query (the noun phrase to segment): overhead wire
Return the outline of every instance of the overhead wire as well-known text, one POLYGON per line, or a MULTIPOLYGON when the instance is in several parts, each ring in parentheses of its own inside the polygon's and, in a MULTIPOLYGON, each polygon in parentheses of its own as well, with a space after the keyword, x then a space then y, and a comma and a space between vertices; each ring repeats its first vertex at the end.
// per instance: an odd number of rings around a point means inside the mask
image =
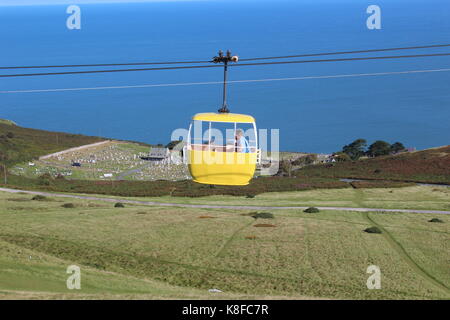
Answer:
POLYGON ((267 60, 282 59, 302 57, 324 56, 329 55, 355 54, 365 53, 382 52, 390 51, 409 50, 413 50, 429 48, 439 48, 450 47, 450 44, 437 44, 433 45, 416 46, 404 47, 385 48, 377 49, 356 50, 350 51, 341 51, 320 53, 298 54, 293 55, 277 56, 261 57, 245 58, 239 60, 241 61, 246 61, 267 60))
MULTIPOLYGON (((409 70, 403 71, 388 72, 366 73, 342 74, 334 75, 312 76, 276 78, 241 80, 230 80, 229 83, 250 83, 261 82, 284 81, 301 80, 322 79, 347 78, 369 76, 378 76, 393 75, 408 74, 421 73, 444 72, 450 72, 450 68, 444 68, 440 69, 409 70)), ((209 82, 195 82, 177 83, 155 84, 132 85, 122 86, 107 86, 95 87, 73 88, 36 89, 22 90, 10 90, 0 91, 0 94, 23 93, 34 93, 55 92, 76 91, 99 90, 121 89, 140 88, 163 87, 188 86, 201 85, 208 85, 223 84, 223 81, 211 81, 209 82)))
MULTIPOLYGON (((409 50, 428 49, 450 47, 450 44, 435 44, 433 45, 412 46, 406 47, 399 47, 383 48, 359 50, 353 50, 329 52, 315 53, 300 54, 277 56, 246 58, 240 59, 240 61, 272 60, 277 59, 304 57, 350 54, 370 53, 377 52, 395 51, 404 50, 409 50)), ((28 69, 41 68, 66 68, 89 67, 110 67, 117 66, 160 65, 183 64, 196 64, 213 62, 210 60, 198 60, 196 61, 167 61, 145 62, 114 63, 81 64, 44 65, 20 66, 0 66, 0 70, 28 69)))
MULTIPOLYGON (((405 55, 386 56, 366 57, 339 58, 331 59, 302 60, 284 61, 260 62, 253 63, 229 64, 228 67, 243 67, 248 66, 271 65, 292 64, 315 63, 334 62, 353 61, 376 60, 411 58, 438 57, 439 56, 450 56, 450 53, 444 53, 423 54, 405 55)), ((65 75, 74 74, 84 74, 107 73, 127 72, 144 71, 174 70, 183 69, 211 68, 218 67, 222 67, 222 65, 215 64, 213 65, 187 66, 166 67, 148 68, 118 69, 100 70, 69 71, 37 73, 15 74, 4 74, 0 75, 0 78, 22 77, 39 76, 65 75)))

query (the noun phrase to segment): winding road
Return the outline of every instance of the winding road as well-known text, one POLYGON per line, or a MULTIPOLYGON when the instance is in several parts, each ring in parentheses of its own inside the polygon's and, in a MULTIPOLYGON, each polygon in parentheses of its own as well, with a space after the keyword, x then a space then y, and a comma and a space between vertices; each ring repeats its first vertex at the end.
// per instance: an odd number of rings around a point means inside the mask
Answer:
MULTIPOLYGON (((174 203, 165 203, 153 201, 134 200, 115 198, 99 197, 83 195, 78 195, 58 193, 44 192, 5 188, 0 188, 0 192, 17 193, 25 193, 35 195, 40 195, 54 197, 68 198, 90 200, 110 202, 117 202, 152 206, 167 207, 201 208, 212 209, 223 209, 246 210, 275 210, 298 209, 305 209, 308 207, 302 206, 247 206, 225 205, 190 204, 174 203)), ((430 210, 400 209, 363 208, 345 207, 316 207, 321 210, 339 210, 363 212, 400 212, 426 214, 441 214, 450 215, 450 211, 430 210)))

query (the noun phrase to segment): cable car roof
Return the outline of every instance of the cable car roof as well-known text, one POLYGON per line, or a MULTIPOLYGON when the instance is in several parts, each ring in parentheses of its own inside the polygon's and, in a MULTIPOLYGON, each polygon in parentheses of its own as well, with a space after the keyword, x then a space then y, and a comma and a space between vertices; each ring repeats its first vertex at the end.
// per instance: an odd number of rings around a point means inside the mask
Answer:
POLYGON ((235 123, 233 122, 242 123, 253 123, 256 121, 255 120, 252 116, 243 114, 229 113, 199 113, 195 115, 194 115, 192 119, 193 120, 205 121, 218 122, 228 122, 235 123))

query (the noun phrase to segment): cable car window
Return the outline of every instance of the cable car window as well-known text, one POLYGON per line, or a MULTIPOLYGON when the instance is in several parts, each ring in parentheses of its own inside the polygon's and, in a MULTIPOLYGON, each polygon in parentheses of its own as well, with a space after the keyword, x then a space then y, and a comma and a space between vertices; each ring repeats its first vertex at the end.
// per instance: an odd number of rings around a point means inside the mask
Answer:
POLYGON ((251 153, 256 152, 256 148, 257 144, 255 129, 253 124, 251 123, 237 123, 236 136, 237 144, 240 148, 239 147, 238 152, 249 152, 251 153))
MULTIPOLYGON (((190 134, 189 139, 193 149, 197 149, 199 147, 200 151, 204 141, 203 134, 205 122, 197 120, 193 120, 190 127, 190 134)), ((208 125, 208 123, 205 124, 208 125)))
POLYGON ((235 127, 234 123, 220 122, 210 122, 210 128, 205 132, 205 136, 207 136, 209 144, 211 148, 211 151, 220 152, 233 152, 235 144, 235 127))

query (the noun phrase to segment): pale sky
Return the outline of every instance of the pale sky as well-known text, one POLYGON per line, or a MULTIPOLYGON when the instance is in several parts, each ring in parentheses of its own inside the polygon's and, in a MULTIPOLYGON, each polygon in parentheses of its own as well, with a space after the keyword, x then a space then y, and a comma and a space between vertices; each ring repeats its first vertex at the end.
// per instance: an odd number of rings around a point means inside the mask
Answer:
MULTIPOLYGON (((68 4, 66 5, 74 4, 78 4, 99 3, 97 4, 106 3, 130 3, 135 2, 139 3, 150 2, 160 2, 191 1, 201 1, 199 0, 0 0, 0 6, 11 6, 34 5, 47 5, 68 4)), ((206 1, 212 1, 208 0, 206 1)))

